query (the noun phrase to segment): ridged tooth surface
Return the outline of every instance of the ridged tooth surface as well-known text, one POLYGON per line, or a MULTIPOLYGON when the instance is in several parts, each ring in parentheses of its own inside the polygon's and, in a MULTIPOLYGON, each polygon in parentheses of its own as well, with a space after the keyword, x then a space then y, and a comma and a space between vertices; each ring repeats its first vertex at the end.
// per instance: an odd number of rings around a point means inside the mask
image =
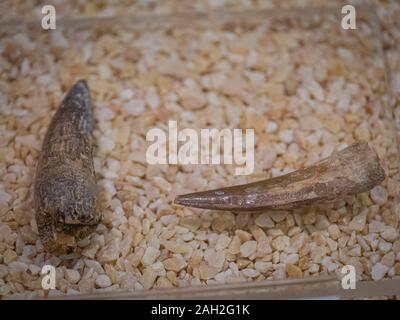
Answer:
POLYGON ((174 202, 179 205, 208 209, 240 211, 254 211, 264 209, 292 209, 298 207, 336 201, 344 197, 368 191, 385 179, 385 173, 375 151, 365 142, 358 142, 324 159, 309 167, 281 176, 257 182, 241 185, 177 196, 174 202))
POLYGON ((87 83, 81 79, 70 89, 54 115, 44 138, 42 149, 36 172, 34 192, 36 217, 40 239, 47 251, 58 254, 68 253, 80 239, 87 235, 96 225, 100 219, 97 207, 97 191, 92 153, 92 142, 93 120, 90 93, 87 83))

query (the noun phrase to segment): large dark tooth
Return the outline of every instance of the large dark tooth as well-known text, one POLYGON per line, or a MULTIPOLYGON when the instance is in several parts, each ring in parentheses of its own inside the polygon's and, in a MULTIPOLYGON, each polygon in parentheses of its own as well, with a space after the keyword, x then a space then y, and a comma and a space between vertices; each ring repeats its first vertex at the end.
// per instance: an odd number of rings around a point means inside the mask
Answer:
POLYGON ((36 173, 34 192, 36 218, 40 238, 46 250, 56 254, 62 254, 70 252, 78 241, 92 231, 100 219, 100 215, 97 209, 97 190, 92 155, 92 142, 93 120, 90 92, 86 81, 80 80, 70 89, 54 115, 44 139, 36 173))

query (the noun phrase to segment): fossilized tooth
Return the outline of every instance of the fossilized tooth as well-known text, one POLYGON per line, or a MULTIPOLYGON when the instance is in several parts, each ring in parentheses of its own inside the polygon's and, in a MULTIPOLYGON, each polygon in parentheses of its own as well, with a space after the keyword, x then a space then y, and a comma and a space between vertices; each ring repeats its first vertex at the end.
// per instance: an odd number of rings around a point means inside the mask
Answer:
POLYGON ((358 142, 322 160, 311 166, 274 178, 247 184, 188 194, 178 196, 174 202, 179 205, 208 209, 238 211, 255 211, 265 209, 291 209, 310 205, 334 202, 347 196, 356 194, 370 190, 385 179, 385 172, 375 151, 365 142, 358 142))
POLYGON ((34 190, 34 199, 37 225, 40 239, 46 250, 55 254, 65 254, 71 252, 78 241, 89 234, 96 226, 101 218, 97 207, 97 189, 92 154, 92 142, 93 120, 90 93, 87 83, 83 80, 79 80, 69 91, 56 112, 50 124, 43 143, 40 158, 37 166, 34 190))

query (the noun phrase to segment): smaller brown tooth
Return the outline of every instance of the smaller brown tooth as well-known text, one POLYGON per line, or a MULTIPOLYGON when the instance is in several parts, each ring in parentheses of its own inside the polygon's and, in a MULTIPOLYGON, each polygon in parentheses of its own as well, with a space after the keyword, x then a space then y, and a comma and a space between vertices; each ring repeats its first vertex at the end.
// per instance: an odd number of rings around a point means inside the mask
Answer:
POLYGON ((265 209, 291 209, 310 205, 334 202, 350 195, 354 195, 371 189, 385 179, 385 172, 375 151, 365 142, 358 142, 306 168, 301 169, 282 176, 247 184, 176 196, 175 203, 179 205, 206 209, 240 211, 253 211, 265 209))

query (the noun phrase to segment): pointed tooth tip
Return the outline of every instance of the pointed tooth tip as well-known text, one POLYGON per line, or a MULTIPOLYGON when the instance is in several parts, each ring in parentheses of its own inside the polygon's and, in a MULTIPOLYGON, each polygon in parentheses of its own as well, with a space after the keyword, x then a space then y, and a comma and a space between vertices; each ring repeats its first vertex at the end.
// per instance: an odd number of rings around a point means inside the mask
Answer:
POLYGON ((81 90, 88 91, 89 89, 89 87, 86 80, 82 79, 78 80, 73 86, 73 88, 77 90, 81 90))
POLYGON ((177 196, 174 200, 174 203, 181 206, 185 206, 201 208, 212 208, 216 199, 213 195, 208 192, 194 192, 196 193, 191 193, 177 196))
POLYGON ((201 202, 202 199, 198 199, 198 197, 194 197, 193 195, 189 194, 185 195, 181 195, 176 197, 174 201, 175 204, 182 206, 187 206, 191 207, 194 206, 200 202, 201 202))
POLYGON ((84 95, 88 95, 89 93, 89 88, 87 83, 86 80, 81 79, 81 80, 76 81, 73 85, 69 90, 67 94, 67 96, 84 95))
POLYGON ((90 91, 87 83, 86 80, 81 79, 81 80, 76 81, 66 94, 65 98, 64 99, 65 102, 70 100, 74 101, 73 105, 79 104, 85 107, 89 107, 90 105, 90 91))
POLYGON ((177 196, 174 200, 174 204, 180 205, 184 206, 190 204, 190 199, 185 195, 181 195, 177 196))

